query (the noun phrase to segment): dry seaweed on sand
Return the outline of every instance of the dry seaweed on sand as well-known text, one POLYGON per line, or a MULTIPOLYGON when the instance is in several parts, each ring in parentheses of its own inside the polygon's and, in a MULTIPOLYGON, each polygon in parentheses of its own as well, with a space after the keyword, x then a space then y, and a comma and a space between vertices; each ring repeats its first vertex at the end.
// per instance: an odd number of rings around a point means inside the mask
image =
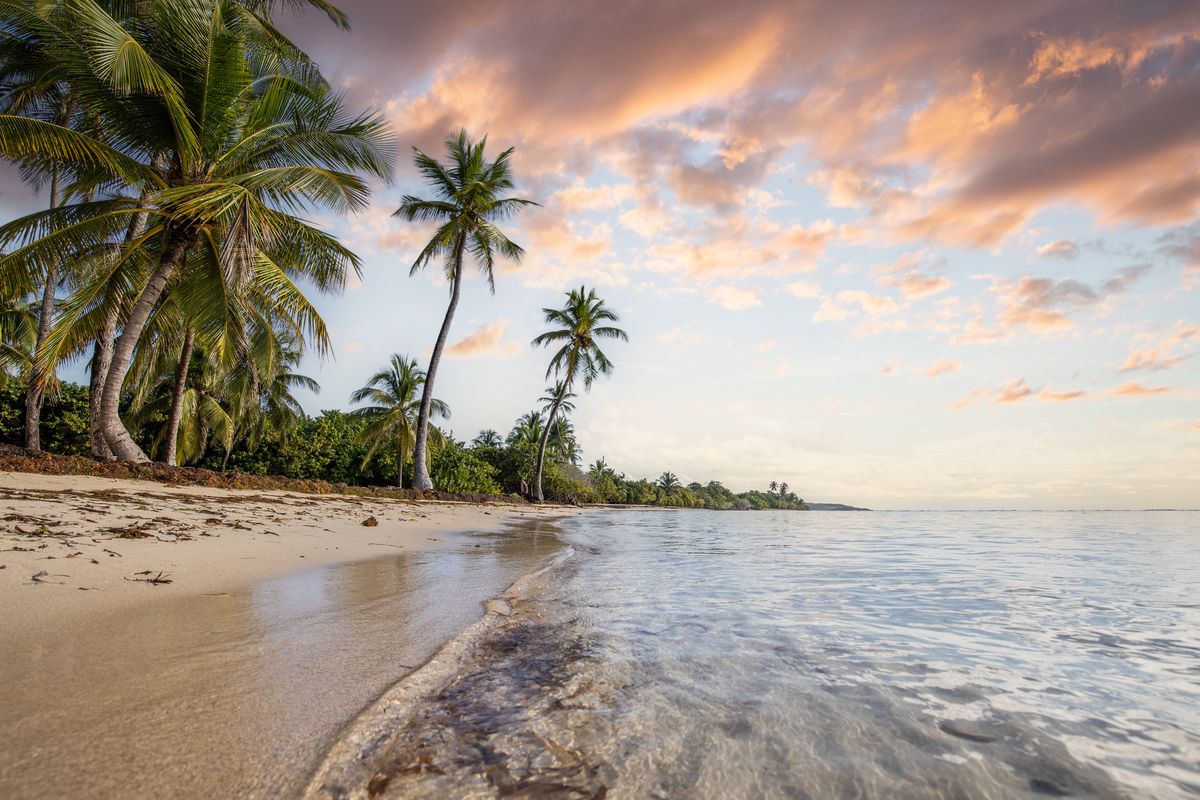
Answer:
POLYGON ((153 585, 170 584, 174 582, 169 573, 159 571, 156 575, 154 570, 146 570, 134 574, 141 577, 125 578, 126 581, 147 583, 153 585))

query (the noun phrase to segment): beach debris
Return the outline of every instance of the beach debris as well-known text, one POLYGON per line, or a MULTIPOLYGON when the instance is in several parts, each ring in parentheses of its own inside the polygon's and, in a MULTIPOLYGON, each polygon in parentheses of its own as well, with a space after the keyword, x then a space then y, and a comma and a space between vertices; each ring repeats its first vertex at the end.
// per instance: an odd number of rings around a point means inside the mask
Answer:
POLYGON ((125 580, 132 582, 145 582, 153 585, 168 584, 173 583, 173 579, 169 577, 171 573, 165 573, 160 571, 155 574, 153 570, 146 570, 134 574, 143 577, 125 578, 125 580))
POLYGON ((368 542, 368 546, 387 546, 399 548, 403 548, 403 545, 397 544, 388 543, 372 542, 368 542))
MULTIPOLYGON (((46 580, 51 575, 45 570, 41 570, 31 576, 32 582, 36 584, 61 584, 61 581, 56 581, 46 580)), ((58 575, 54 577, 70 577, 66 575, 58 575)))
POLYGON ((120 553, 106 548, 102 548, 105 553, 109 554, 110 557, 124 557, 120 553))
POLYGON ((140 522, 134 522, 122 527, 113 527, 105 529, 106 532, 113 534, 116 538, 127 539, 143 539, 154 537, 155 524, 150 520, 144 520, 140 522))
POLYGON ((361 524, 366 527, 375 527, 379 525, 378 520, 373 516, 368 516, 361 524))
POLYGON ((0 570, 6 569, 6 565, 4 564, 0 564, 0 570))

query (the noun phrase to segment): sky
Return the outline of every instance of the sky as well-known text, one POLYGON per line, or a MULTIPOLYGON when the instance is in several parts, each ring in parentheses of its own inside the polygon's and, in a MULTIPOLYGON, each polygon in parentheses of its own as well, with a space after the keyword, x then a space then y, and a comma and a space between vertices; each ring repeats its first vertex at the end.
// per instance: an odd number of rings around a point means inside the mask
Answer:
POLYGON ((1197 506, 1200 491, 1200 2, 1123 2, 803 1, 401 2, 342 1, 353 30, 339 31, 312 13, 282 23, 355 107, 380 108, 392 124, 403 155, 394 183, 378 187, 370 210, 356 217, 315 219, 363 256, 363 278, 318 305, 334 332, 335 358, 304 363, 323 391, 302 399, 309 412, 348 407, 348 395, 396 351, 426 361, 448 298, 438 269, 409 278, 409 267, 428 230, 390 217, 404 193, 426 194, 410 164, 412 146, 440 156, 449 132, 488 133, 491 152, 513 146, 518 194, 540 202, 506 229, 528 252, 522 263, 499 266, 494 297, 476 276, 467 281, 435 389, 454 411, 447 427, 466 440, 483 427, 503 432, 543 394, 548 353, 531 348, 545 306, 558 305, 570 286, 593 286, 620 315, 631 341, 606 346, 616 372, 579 398, 573 420, 587 462, 601 456, 633 478, 673 470, 684 481, 718 479, 738 491, 784 480, 805 499, 889 508, 1076 508, 1197 506))

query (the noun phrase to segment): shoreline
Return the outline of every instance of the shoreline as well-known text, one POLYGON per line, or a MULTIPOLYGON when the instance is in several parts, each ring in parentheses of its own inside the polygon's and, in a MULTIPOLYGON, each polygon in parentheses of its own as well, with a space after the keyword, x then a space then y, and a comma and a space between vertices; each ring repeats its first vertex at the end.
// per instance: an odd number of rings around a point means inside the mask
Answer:
POLYGON ((564 550, 552 522, 577 512, 561 507, 403 501, 165 486, 135 481, 0 472, 0 599, 10 610, 0 625, 7 646, 0 658, 0 692, 9 718, 0 724, 8 743, 0 760, 0 793, 15 798, 74 796, 296 796, 358 720, 447 647, 498 611, 493 601, 564 550), (171 584, 135 580, 143 570, 169 573, 171 584), (113 529, 136 530, 141 538, 122 539, 113 529))
POLYGON ((566 516, 576 512, 566 507, 305 494, 287 491, 174 486, 149 481, 0 471, 0 603, 13 611, 0 617, 0 635, 12 636, 31 626, 52 624, 115 608, 132 607, 161 598, 225 593, 308 567, 364 560, 391 553, 418 552, 462 546, 465 532, 497 528, 501 524, 566 516))

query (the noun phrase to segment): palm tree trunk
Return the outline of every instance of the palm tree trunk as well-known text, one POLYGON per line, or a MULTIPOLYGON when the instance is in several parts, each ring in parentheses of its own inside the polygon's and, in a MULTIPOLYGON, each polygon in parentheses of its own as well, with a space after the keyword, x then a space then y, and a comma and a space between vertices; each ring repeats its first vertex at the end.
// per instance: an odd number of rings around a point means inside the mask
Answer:
POLYGON ((565 396, 567 385, 565 381, 562 390, 551 406, 546 424, 540 441, 536 465, 536 475, 534 489, 534 502, 539 503, 544 502, 542 483, 545 455, 555 416, 565 396))
POLYGON ((115 306, 106 314, 102 327, 96 334, 91 362, 89 403, 89 427, 92 456, 101 460, 113 460, 113 454, 105 438, 101 413, 103 392, 106 378, 111 364, 117 325, 118 312, 115 306))
MULTIPOLYGON (((89 427, 92 457, 102 460, 113 460, 113 454, 105 438, 102 416, 102 401, 105 384, 111 363, 121 307, 109 296, 104 299, 111 305, 95 338, 90 370, 89 427)), ((124 237, 124 248, 129 247, 145 230, 148 215, 143 212, 134 215, 124 237)), ((138 203, 144 205, 147 196, 143 194, 138 203)))
POLYGON ((426 490, 434 488, 427 464, 427 451, 428 431, 435 376, 448 335, 459 299, 463 267, 463 258, 466 235, 461 233, 456 245, 450 302, 448 307, 432 353, 423 388, 421 404, 418 419, 414 451, 414 471, 413 484, 414 488, 426 490))
POLYGON ((101 419, 106 440, 117 460, 138 463, 148 463, 149 459, 128 433, 119 416, 119 404, 125 376, 129 368, 134 351, 153 309, 182 262, 188 248, 195 239, 195 234, 173 231, 165 234, 168 238, 156 269, 132 309, 116 342, 109 370, 105 380, 102 401, 101 419))
MULTIPOLYGON (((45 274, 38 327, 33 357, 25 399, 25 449, 32 454, 40 454, 40 415, 45 395, 46 385, 51 380, 53 368, 43 363, 43 349, 52 327, 58 279, 58 269, 54 263, 49 263, 45 274)), ((60 203, 60 181, 58 170, 54 169, 51 176, 49 205, 52 210, 60 203)))
POLYGON ((160 463, 171 466, 176 466, 177 441, 187 377, 194 344, 194 331, 189 325, 186 331, 179 361, 169 414, 167 422, 165 448, 160 463))

